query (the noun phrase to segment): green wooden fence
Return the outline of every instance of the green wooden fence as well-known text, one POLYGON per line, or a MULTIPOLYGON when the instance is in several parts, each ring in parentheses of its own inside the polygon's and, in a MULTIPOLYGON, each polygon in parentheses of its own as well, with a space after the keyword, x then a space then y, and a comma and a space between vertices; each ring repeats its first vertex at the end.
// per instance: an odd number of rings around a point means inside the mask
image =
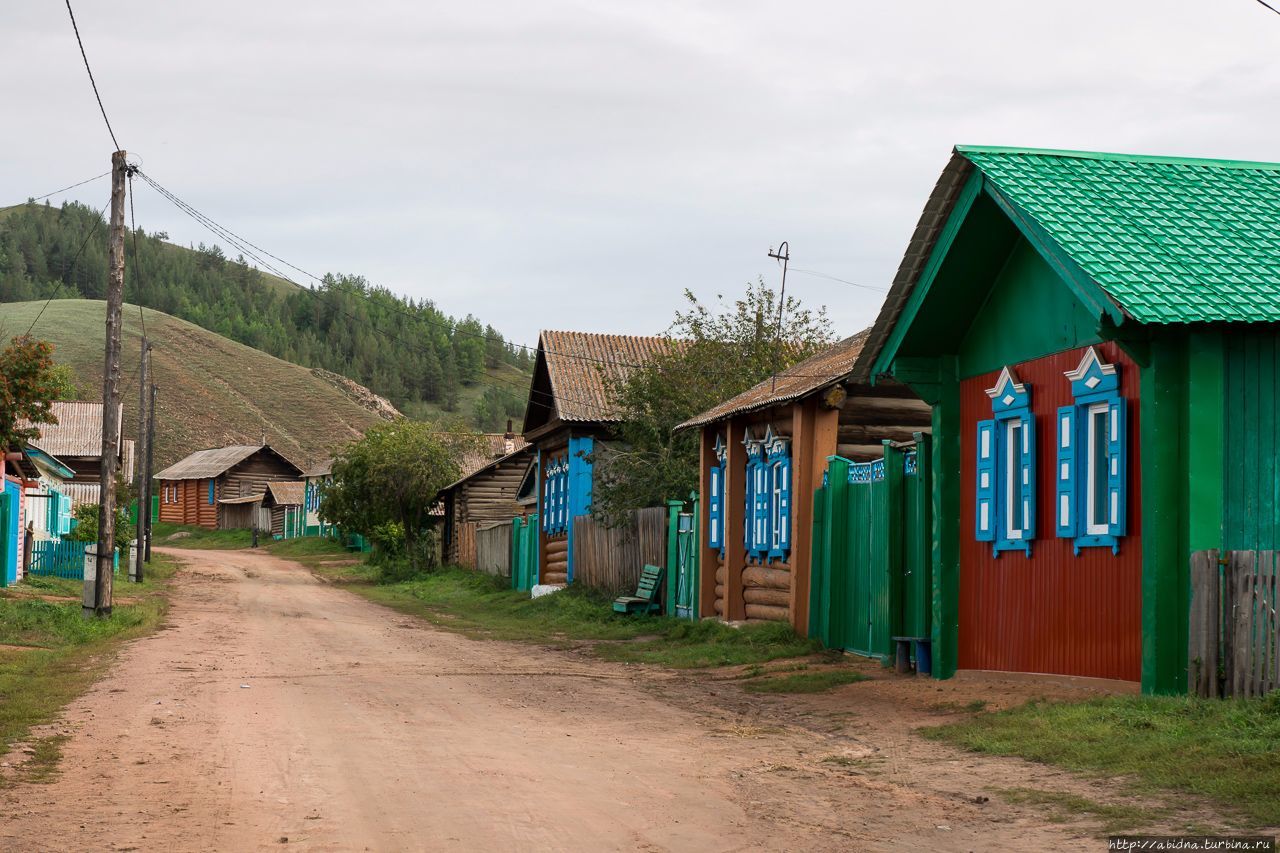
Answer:
POLYGON ((538 581, 538 514, 532 514, 526 518, 517 517, 513 519, 511 573, 512 588, 516 590, 529 591, 538 581))
POLYGON ((28 573, 33 576, 49 576, 73 579, 82 579, 84 575, 84 565, 85 553, 88 543, 84 542, 60 540, 46 540, 33 543, 32 558, 28 568, 28 573))
POLYGON ((695 490, 688 501, 668 500, 668 547, 666 581, 666 614, 695 620, 699 619, 699 552, 696 520, 698 516, 698 496, 695 490))
POLYGON ((894 654, 894 637, 906 636, 929 640, 931 623, 931 540, 928 435, 919 435, 912 445, 885 444, 884 458, 860 464, 837 456, 830 459, 823 486, 815 492, 809 633, 827 646, 887 660, 894 654))

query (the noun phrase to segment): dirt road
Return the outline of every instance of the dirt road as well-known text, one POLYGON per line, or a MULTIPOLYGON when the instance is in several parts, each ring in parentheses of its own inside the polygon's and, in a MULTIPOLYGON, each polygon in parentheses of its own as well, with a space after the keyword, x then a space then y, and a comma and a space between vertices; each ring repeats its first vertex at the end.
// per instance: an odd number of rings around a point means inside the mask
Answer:
POLYGON ((1027 783, 1065 775, 1023 764, 968 757, 910 735, 912 721, 879 698, 880 706, 832 696, 796 711, 782 700, 747 700, 737 686, 526 646, 472 640, 432 628, 318 581, 298 565, 246 552, 175 552, 188 564, 175 581, 173 606, 165 630, 127 646, 106 678, 68 708, 56 730, 70 733, 57 781, 13 786, 1 798, 0 849, 15 850, 796 850, 979 850, 1100 849, 1098 840, 998 802, 973 802, 992 780, 1027 783))

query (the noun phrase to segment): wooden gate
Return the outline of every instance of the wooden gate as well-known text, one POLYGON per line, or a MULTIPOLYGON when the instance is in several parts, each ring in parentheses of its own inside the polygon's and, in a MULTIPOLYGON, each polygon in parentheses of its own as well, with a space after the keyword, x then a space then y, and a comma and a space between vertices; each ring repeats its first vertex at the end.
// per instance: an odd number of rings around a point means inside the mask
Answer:
POLYGON ((1189 630, 1188 693, 1204 697, 1246 697, 1259 696, 1280 688, 1280 615, 1277 611, 1277 595, 1280 591, 1280 551, 1228 551, 1225 559, 1220 559, 1218 550, 1194 552, 1191 559, 1192 595, 1189 630))
POLYGON ((512 549, 511 562, 511 573, 512 589, 529 592, 538 582, 538 516, 535 512, 526 518, 515 517, 512 522, 511 545, 512 549))
POLYGON ((503 523, 489 523, 477 527, 475 535, 475 568, 482 572, 501 577, 510 577, 512 562, 512 525, 503 523))
POLYGON ((894 637, 907 636, 929 640, 931 627, 931 562, 930 481, 928 474, 928 436, 917 435, 917 441, 908 445, 886 444, 884 458, 863 464, 833 456, 822 486, 815 494, 814 526, 809 633, 829 647, 887 660, 894 652, 894 637))
POLYGON ((699 616, 699 554, 696 519, 698 518, 698 496, 695 490, 688 503, 676 500, 668 501, 667 545, 666 602, 666 614, 696 620, 699 616))

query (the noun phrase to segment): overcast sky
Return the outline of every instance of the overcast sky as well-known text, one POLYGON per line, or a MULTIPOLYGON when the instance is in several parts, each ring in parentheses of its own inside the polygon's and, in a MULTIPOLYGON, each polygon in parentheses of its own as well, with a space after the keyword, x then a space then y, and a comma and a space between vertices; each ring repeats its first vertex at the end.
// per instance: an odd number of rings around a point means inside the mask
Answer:
MULTIPOLYGON (((650 334, 666 327, 685 287, 707 299, 734 294, 757 275, 776 285, 779 271, 765 252, 788 239, 795 267, 879 288, 867 290, 796 272, 788 288, 810 305, 825 304, 839 336, 871 323, 924 203, 954 143, 970 143, 1280 160, 1280 19, 1253 0, 1152 0, 840 2, 453 2, 221 0, 217 3, 79 0, 76 17, 117 138, 151 176, 215 220, 306 270, 358 273, 399 293, 430 299, 455 316, 472 312, 517 342, 534 342, 539 327, 650 334)), ((0 14, 0 126, 7 128, 0 181, 8 205, 107 170, 112 147, 90 89, 62 2, 10 2, 0 14)), ((139 225, 183 243, 215 240, 144 185, 137 193, 139 225)), ((101 207, 109 190, 106 178, 69 195, 101 207)))

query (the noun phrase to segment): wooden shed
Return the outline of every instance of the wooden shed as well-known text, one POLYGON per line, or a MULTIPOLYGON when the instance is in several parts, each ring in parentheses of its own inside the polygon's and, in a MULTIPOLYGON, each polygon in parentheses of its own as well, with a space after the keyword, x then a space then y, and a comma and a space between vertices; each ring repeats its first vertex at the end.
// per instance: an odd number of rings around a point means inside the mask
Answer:
POLYGON ((829 459, 837 455, 856 462, 883 457, 883 440, 910 441, 914 433, 929 430, 930 408, 904 386, 890 382, 874 386, 850 381, 848 376, 868 336, 864 330, 678 426, 701 432, 700 533, 700 615, 731 620, 773 620, 790 622, 799 634, 808 634, 815 489, 822 485, 829 459))
POLYGON ((268 483, 277 482, 301 482, 303 472, 298 466, 267 445, 237 445, 198 451, 155 475, 160 497, 160 522, 199 526, 211 529, 234 529, 253 527, 255 518, 252 507, 266 495, 268 483))
POLYGON ((606 446, 620 417, 608 391, 609 383, 624 380, 635 368, 672 346, 668 338, 555 331, 542 331, 540 336, 524 423, 524 438, 534 447, 539 522, 537 556, 537 582, 544 585, 563 585, 574 579, 573 520, 589 514, 594 473, 592 455, 606 446))
POLYGON ((463 476, 440 492, 444 516, 442 548, 443 561, 475 569, 477 557, 477 534, 480 527, 498 524, 510 525, 514 517, 522 514, 516 495, 533 462, 535 452, 522 438, 509 433, 481 435, 481 447, 466 456, 462 464, 463 476))
MULTIPOLYGON (((1140 680, 1146 692, 1182 692, 1196 673, 1216 682, 1219 661, 1188 659, 1192 553, 1212 551, 1212 593, 1218 594, 1217 550, 1271 551, 1280 545, 1276 495, 1280 376, 1280 164, 1056 151, 958 147, 925 208, 854 375, 858 382, 904 382, 932 405, 934 663, 937 676, 971 668, 1140 680)), ((1276 645, 1273 619, 1243 633, 1276 645)))
POLYGON ((284 537, 287 525, 290 530, 290 537, 300 535, 302 528, 302 516, 305 494, 305 482, 298 480, 269 482, 262 500, 262 508, 270 514, 269 530, 273 537, 284 537))

